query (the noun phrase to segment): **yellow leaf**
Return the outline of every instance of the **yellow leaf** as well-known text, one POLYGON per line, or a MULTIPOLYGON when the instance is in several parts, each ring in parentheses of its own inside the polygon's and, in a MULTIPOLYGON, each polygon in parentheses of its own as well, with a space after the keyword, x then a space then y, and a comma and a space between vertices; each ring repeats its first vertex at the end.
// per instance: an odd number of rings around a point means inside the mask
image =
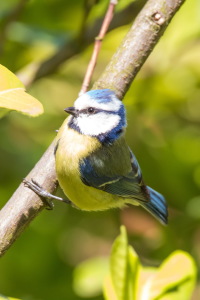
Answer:
POLYGON ((121 233, 116 239, 112 247, 112 251, 110 259, 110 270, 112 282, 117 296, 118 300, 124 300, 124 299, 128 300, 127 297, 127 289, 128 263, 128 246, 127 235, 126 230, 124 226, 121 226, 121 233))
POLYGON ((4 66, 0 65, 0 108, 2 108, 0 115, 3 115, 4 111, 8 110, 15 110, 24 114, 26 114, 32 116, 36 116, 42 113, 43 113, 43 107, 41 103, 36 99, 27 93, 25 92, 25 88, 21 81, 10 71, 6 68, 4 66))

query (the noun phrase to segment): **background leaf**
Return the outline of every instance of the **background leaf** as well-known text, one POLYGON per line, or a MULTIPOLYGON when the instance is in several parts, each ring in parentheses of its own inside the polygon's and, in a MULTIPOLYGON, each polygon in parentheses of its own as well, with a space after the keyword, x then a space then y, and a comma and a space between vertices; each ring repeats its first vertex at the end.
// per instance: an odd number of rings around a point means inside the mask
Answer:
POLYGON ((110 270, 112 282, 117 296, 118 300, 122 300, 126 299, 128 300, 128 287, 127 283, 128 275, 128 246, 127 235, 126 230, 124 226, 121 226, 121 233, 116 239, 113 244, 112 249, 110 260, 110 270))
POLYGON ((106 280, 104 286, 104 295, 106 300, 120 300, 118 299, 136 300, 190 300, 193 292, 196 280, 196 266, 192 257, 186 252, 179 250, 172 253, 158 268, 152 267, 144 267, 140 264, 139 259, 132 247, 128 246, 128 255, 127 252, 127 241, 126 230, 123 225, 121 228, 121 234, 118 236, 113 245, 110 261, 110 276, 106 280))
POLYGON ((175 251, 164 261, 158 269, 156 273, 152 276, 147 281, 143 289, 143 295, 140 299, 157 300, 155 299, 170 300, 190 300, 195 285, 196 279, 196 267, 194 261, 191 256, 187 253, 182 251, 175 251), (148 298, 144 298, 147 296, 144 296, 148 294, 148 298))
POLYGON ((141 266, 140 263, 138 256, 134 250, 131 246, 129 246, 128 251, 128 273, 127 277, 128 283, 128 299, 135 300, 137 300, 137 288, 139 277, 139 271, 141 266))
POLYGON ((107 286, 110 292, 106 293, 108 300, 109 298, 108 294, 111 294, 111 299, 116 296, 118 300, 122 299, 132 300, 136 299, 136 287, 138 279, 138 273, 140 265, 138 256, 132 247, 128 246, 127 235, 125 226, 121 226, 121 233, 116 239, 113 245, 110 260, 110 272, 112 284, 110 284, 108 279, 107 286), (112 291, 114 287, 114 292, 112 291))

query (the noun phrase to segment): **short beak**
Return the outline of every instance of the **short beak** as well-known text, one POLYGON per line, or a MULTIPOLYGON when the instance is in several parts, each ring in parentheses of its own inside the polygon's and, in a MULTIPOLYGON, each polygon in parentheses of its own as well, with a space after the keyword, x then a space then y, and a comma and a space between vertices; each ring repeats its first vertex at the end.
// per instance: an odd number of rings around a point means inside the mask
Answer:
POLYGON ((68 107, 64 109, 64 111, 74 116, 77 116, 77 109, 76 111, 75 107, 68 107))

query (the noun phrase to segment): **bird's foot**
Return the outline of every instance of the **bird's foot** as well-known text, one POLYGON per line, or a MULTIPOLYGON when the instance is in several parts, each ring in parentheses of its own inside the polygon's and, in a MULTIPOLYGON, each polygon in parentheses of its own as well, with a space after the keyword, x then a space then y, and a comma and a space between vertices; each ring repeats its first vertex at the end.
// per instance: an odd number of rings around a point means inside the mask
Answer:
POLYGON ((51 210, 53 209, 54 205, 52 200, 58 200, 64 202, 68 204, 71 204, 71 201, 67 199, 64 199, 60 197, 54 195, 50 193, 43 189, 41 185, 40 185, 33 179, 31 179, 31 181, 24 179, 23 182, 25 187, 27 187, 37 194, 45 204, 46 205, 46 209, 51 210))

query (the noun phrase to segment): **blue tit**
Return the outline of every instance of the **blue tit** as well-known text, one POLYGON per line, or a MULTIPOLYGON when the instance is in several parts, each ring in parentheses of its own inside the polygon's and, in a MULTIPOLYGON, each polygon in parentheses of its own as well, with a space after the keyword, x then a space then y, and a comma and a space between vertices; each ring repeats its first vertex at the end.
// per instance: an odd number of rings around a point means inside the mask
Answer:
POLYGON ((165 200, 162 195, 146 185, 143 180, 140 167, 134 155, 128 146, 124 137, 127 124, 125 108, 122 102, 118 99, 113 91, 109 89, 104 89, 100 90, 92 90, 80 96, 75 102, 73 107, 69 107, 64 110, 70 115, 63 124, 58 133, 58 141, 55 152, 56 170, 59 183, 65 194, 76 207, 82 210, 91 211, 105 210, 111 208, 122 207, 128 204, 139 205, 144 208, 163 224, 167 224, 167 220, 168 214, 165 200))

